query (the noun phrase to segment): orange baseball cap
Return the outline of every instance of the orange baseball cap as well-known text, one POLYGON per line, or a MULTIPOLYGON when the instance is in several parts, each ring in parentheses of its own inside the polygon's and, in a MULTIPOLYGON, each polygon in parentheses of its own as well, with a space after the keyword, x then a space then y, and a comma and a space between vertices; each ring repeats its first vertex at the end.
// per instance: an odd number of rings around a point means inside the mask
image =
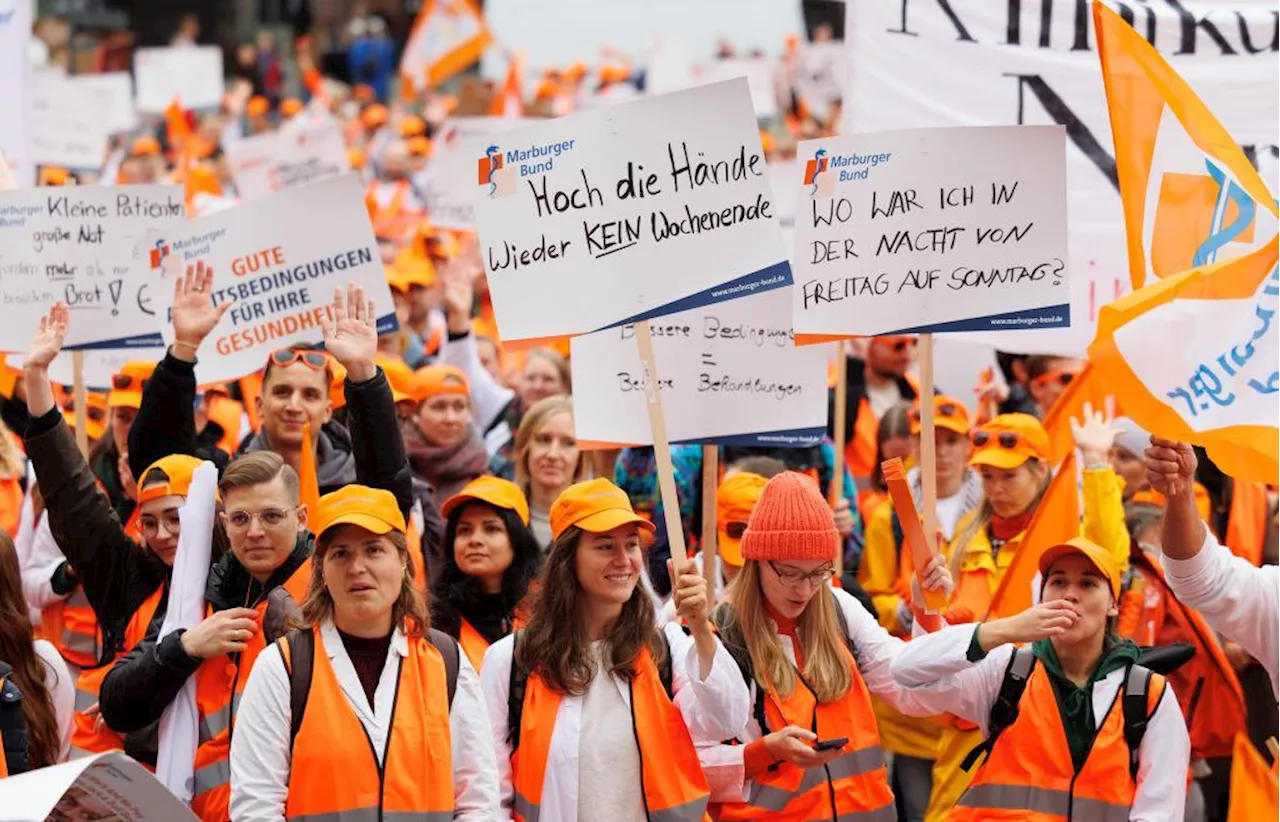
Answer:
POLYGON ((111 389, 106 402, 110 408, 122 407, 136 409, 140 408, 143 389, 156 367, 156 363, 148 361, 132 361, 124 364, 119 372, 112 376, 111 389))
POLYGON ((478 501, 487 503, 498 508, 514 511, 525 525, 529 524, 530 514, 526 497, 519 487, 512 482, 498 477, 485 475, 477 478, 469 483, 460 491, 444 502, 440 509, 441 516, 448 518, 451 512, 469 502, 478 501))
POLYGON ((431 259, 419 253, 415 253, 411 248, 405 247, 396 252, 393 264, 400 278, 409 286, 417 285, 426 288, 433 286, 436 282, 436 269, 431 259))
POLYGON ((246 105, 246 114, 251 117, 261 117, 267 115, 270 110, 270 104, 266 97, 259 95, 255 95, 249 99, 246 105))
MULTIPOLYGON (((943 395, 934 395, 934 423, 936 427, 947 429, 961 435, 967 436, 970 432, 971 426, 967 408, 962 403, 951 397, 943 395)), ((918 435, 921 431, 920 401, 918 396, 912 408, 908 413, 910 430, 911 435, 918 435)))
POLYGON ((1044 427, 1038 419, 1027 413, 1000 414, 971 434, 975 449, 969 464, 976 466, 985 465, 1003 469, 1013 469, 1023 465, 1030 457, 1047 462, 1050 457, 1050 442, 1044 427))
POLYGON ((424 120, 414 115, 408 115, 400 122, 400 133, 403 138, 411 138, 425 136, 426 132, 426 124, 424 120))
POLYGON ((347 159, 350 167, 355 170, 360 170, 364 168, 367 162, 367 156, 364 150, 358 147, 351 147, 347 149, 347 159))
POLYGON ((280 102, 280 112, 283 117, 293 117, 302 111, 304 107, 302 101, 296 98, 286 98, 280 102))
POLYGON ((332 357, 328 356, 329 366, 332 376, 330 387, 330 402, 332 411, 339 409, 346 405, 345 389, 346 369, 332 357))
POLYGON ((367 128, 376 128, 386 123, 389 115, 388 109, 383 104, 375 103, 368 106, 361 112, 360 119, 362 124, 367 128))
POLYGON ((1121 573, 1111 553, 1095 543, 1083 537, 1077 537, 1049 548, 1040 555, 1038 566, 1043 578, 1042 587, 1048 578, 1050 569, 1056 561, 1067 555, 1080 555, 1086 558, 1108 582, 1114 599, 1119 599, 1121 583, 1121 573))
POLYGON ((415 400, 420 403, 433 397, 445 394, 455 394, 470 398, 469 380, 461 369, 451 365, 434 364, 418 369, 415 374, 412 393, 415 400))
POLYGON ((651 533, 656 530, 652 524, 635 513, 628 495, 611 482, 601 477, 572 485, 560 494, 550 509, 549 516, 553 538, 557 538, 571 525, 593 533, 603 533, 628 524, 635 524, 643 530, 651 533))
POLYGON ((153 499, 173 495, 187 497, 194 472, 204 462, 193 456, 182 454, 171 454, 154 462, 144 470, 138 479, 137 504, 141 504, 153 499), (147 476, 152 470, 159 470, 167 477, 167 481, 144 484, 147 476))
POLYGON ((413 370, 401 359, 380 353, 375 356, 375 363, 381 367, 391 388, 394 402, 398 403, 406 401, 412 402, 414 398, 412 392, 415 376, 413 370))
MULTIPOLYGON (((98 440, 103 436, 106 430, 106 423, 108 412, 107 394, 98 392, 86 392, 86 429, 87 437, 91 440, 98 440)), ((73 400, 69 395, 63 411, 63 417, 69 427, 75 429, 75 416, 73 400)))
POLYGON ((411 156, 419 157, 429 155, 431 151, 431 141, 427 138, 423 136, 415 136, 406 139, 406 148, 411 156))
POLYGON ((395 530, 402 533, 407 530, 405 520, 395 497, 390 491, 350 483, 337 491, 324 495, 318 500, 312 520, 314 534, 319 537, 332 528, 344 524, 351 524, 381 536, 395 530))
POLYGON ((129 152, 131 156, 158 156, 161 152, 161 147, 158 141, 152 136, 145 135, 137 138, 132 142, 129 152))
POLYGON ((732 475, 721 482, 717 490, 717 549, 721 559, 729 565, 741 567, 744 563, 741 547, 741 540, 744 528, 768 481, 760 475, 745 472, 732 475), (728 528, 734 526, 732 533, 728 528))

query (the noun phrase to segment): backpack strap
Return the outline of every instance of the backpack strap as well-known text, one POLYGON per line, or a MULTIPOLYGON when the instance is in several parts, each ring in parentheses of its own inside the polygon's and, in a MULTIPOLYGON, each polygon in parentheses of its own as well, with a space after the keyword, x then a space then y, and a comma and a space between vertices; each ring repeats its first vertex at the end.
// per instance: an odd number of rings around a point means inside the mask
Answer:
POLYGON ((1153 672, 1142 665, 1132 664, 1126 672, 1122 702, 1125 741, 1129 750, 1129 776, 1136 782, 1140 756, 1140 747, 1152 714, 1154 710, 1150 708, 1149 701, 1153 672))
POLYGON ((850 653, 856 661, 858 657, 855 644, 852 638, 847 619, 840 602, 835 593, 834 588, 828 588, 829 594, 832 598, 832 602, 841 634, 850 653))
POLYGON ((732 617, 731 605, 727 602, 718 603, 712 613, 712 620, 722 644, 734 660, 738 667, 749 692, 754 687, 755 694, 752 713, 763 735, 769 733, 765 709, 765 692, 755 681, 753 665, 739 624, 732 617))
POLYGON ((460 651, 458 642, 451 636, 436 629, 429 629, 427 635, 428 639, 442 655, 446 672, 448 707, 451 709, 457 687, 460 662, 460 651))
POLYGON ((523 629, 519 629, 513 632, 513 645, 507 705, 508 710, 507 719, 508 730, 507 739, 513 755, 519 746, 520 730, 526 687, 529 674, 518 665, 516 652, 519 646, 523 629))
POLYGON ((315 639, 313 631, 309 629, 294 629, 277 640, 290 682, 290 706, 291 714, 290 749, 300 730, 307 705, 314 667, 315 639))
POLYGON ((997 698, 990 711, 988 722, 988 733, 986 739, 971 750, 962 763, 962 768, 967 772, 971 771, 980 756, 985 753, 989 755, 1001 733, 1016 721, 1019 713, 1019 703, 1036 662, 1031 647, 1020 647, 1015 649, 1005 672, 997 698))
MULTIPOLYGON (((658 632, 665 650, 662 660, 657 666, 659 679, 669 699, 674 700, 673 673, 673 662, 670 644, 663 630, 659 628, 658 632)), ((688 628, 681 626, 682 630, 688 633, 688 628)))

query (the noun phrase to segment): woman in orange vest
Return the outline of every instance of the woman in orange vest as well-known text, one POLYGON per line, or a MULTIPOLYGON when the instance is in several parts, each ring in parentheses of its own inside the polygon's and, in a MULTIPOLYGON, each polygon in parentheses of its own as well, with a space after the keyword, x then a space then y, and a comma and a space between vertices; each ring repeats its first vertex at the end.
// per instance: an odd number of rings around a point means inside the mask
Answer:
POLYGON ((517 485, 498 477, 484 476, 472 481, 443 505, 441 513, 446 517, 445 542, 446 550, 434 574, 430 605, 433 625, 458 640, 475 669, 479 672, 487 648, 527 620, 525 599, 541 565, 541 550, 528 528, 529 506, 517 485))
POLYGON ((1079 536, 1047 549, 1040 557, 1041 603, 1017 615, 977 625, 954 625, 911 642, 893 665, 893 675, 903 687, 939 712, 949 712, 979 725, 988 739, 979 750, 987 753, 970 786, 946 818, 951 822, 1020 819, 1029 822, 1141 822, 1182 819, 1190 745, 1176 697, 1163 679, 1138 665, 1138 648, 1108 627, 1118 613, 1121 573, 1110 550, 1079 536))
MULTIPOLYGON (((853 819, 892 822, 897 819, 870 697, 873 691, 907 714, 918 713, 914 705, 903 701, 888 669, 905 643, 889 635, 852 595, 830 585, 839 538, 832 512, 814 482, 796 472, 784 472, 770 479, 751 514, 740 544, 745 564, 730 585, 727 602, 716 612, 720 637, 738 664, 738 677, 750 686, 753 716, 731 742, 705 746, 699 753, 709 780, 717 787, 713 796, 721 820, 780 820, 787 822, 853 819)), ((927 586, 949 588, 946 565, 939 557, 926 571, 927 586)))
POLYGON ((653 603, 639 583, 644 560, 640 533, 654 528, 634 512, 626 495, 606 479, 596 479, 570 486, 552 505, 551 520, 555 540, 538 584, 541 592, 527 627, 491 646, 481 676, 497 754, 503 817, 522 822, 538 820, 602 820, 636 822, 647 819, 703 821, 710 790, 693 745, 739 734, 747 716, 747 693, 730 657, 717 640, 708 621, 706 585, 690 561, 682 566, 674 594, 690 635, 674 623, 657 630, 653 603))
POLYGON ((434 629, 414 583, 403 514, 392 492, 350 484, 319 499, 314 521, 316 543, 300 627, 263 653, 249 675, 230 751, 231 789, 229 816, 239 822, 332 819, 431 819, 488 822, 498 814, 496 769, 477 675, 454 640, 434 629))

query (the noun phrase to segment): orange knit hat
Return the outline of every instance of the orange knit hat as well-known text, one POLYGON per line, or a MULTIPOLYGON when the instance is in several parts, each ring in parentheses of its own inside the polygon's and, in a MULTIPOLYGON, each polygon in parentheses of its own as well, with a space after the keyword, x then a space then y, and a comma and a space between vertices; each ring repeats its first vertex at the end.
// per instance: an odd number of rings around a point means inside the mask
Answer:
POLYGON ((831 510, 813 480, 799 472, 786 471, 770 479, 754 508, 741 541, 742 556, 749 560, 832 560, 836 555, 840 539, 831 510))

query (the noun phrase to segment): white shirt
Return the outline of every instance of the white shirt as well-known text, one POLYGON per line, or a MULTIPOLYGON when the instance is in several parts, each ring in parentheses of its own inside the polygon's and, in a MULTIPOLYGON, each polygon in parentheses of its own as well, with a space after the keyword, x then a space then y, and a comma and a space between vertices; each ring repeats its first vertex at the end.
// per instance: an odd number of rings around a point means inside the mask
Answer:
POLYGON ((1274 693, 1280 698, 1280 567, 1272 565, 1256 567, 1219 544, 1212 532, 1205 527, 1205 539, 1198 553, 1190 559, 1178 560, 1162 555, 1162 562, 1170 588, 1180 601, 1201 613, 1211 627, 1239 645, 1262 664, 1271 679, 1274 693))
POLYGON ((867 386, 866 393, 870 409, 877 420, 881 419, 889 409, 903 401, 901 392, 896 382, 892 381, 885 386, 877 387, 867 386))
MULTIPOLYGON (((667 625, 663 629, 671 649, 674 699, 696 744, 731 738, 741 733, 750 711, 748 693, 735 662, 723 646, 718 646, 711 669, 704 680, 697 679, 698 661, 695 643, 678 625, 667 625)), ((559 705, 549 750, 540 807, 541 819, 558 822, 578 819, 580 740, 585 696, 564 696, 559 705)), ((500 820, 511 820, 514 793, 510 746, 507 741, 508 699, 514 640, 510 634, 488 648, 481 673, 481 685, 488 708, 492 742, 497 754, 497 768, 501 799, 500 820)), ((630 690, 622 679, 610 677, 624 702, 630 706, 630 690)), ((602 784, 599 789, 606 792, 610 787, 602 784)))
MULTIPOLYGON (((237 715, 230 753, 231 779, 230 817, 235 822, 282 822, 289 790, 291 754, 290 682, 278 645, 261 653, 251 671, 237 715)), ((450 711, 450 732, 455 800, 454 820, 489 822, 497 815, 498 786, 495 777, 494 753, 488 738, 488 720, 477 674, 465 655, 460 653, 457 687, 450 711)), ((361 722, 381 763, 391 726, 400 659, 408 655, 408 638, 398 629, 393 633, 388 657, 375 691, 374 704, 370 706, 354 666, 331 620, 322 624, 317 652, 325 653, 348 703, 361 722)), ((350 741, 363 747, 365 740, 350 741)))
POLYGON ((35 639, 34 650, 43 663, 45 684, 52 700, 59 733, 60 746, 57 762, 66 762, 69 756, 74 725, 75 701, 75 683, 71 673, 62 657, 54 645, 44 639, 35 639))
POLYGON ((29 532, 20 531, 15 543, 20 564, 23 593, 31 610, 38 611, 66 598, 55 593, 52 588, 52 576, 59 566, 67 561, 51 532, 48 515, 46 510, 41 515, 35 527, 29 532))
MULTIPOLYGON (((976 628, 975 624, 952 625, 938 632, 914 638, 891 666, 895 679, 931 709, 931 713, 951 713, 978 724, 985 737, 991 707, 995 702, 1015 646, 1006 644, 991 651, 984 659, 974 664, 966 658, 976 628)), ((1139 764, 1136 793, 1129 815, 1130 822, 1183 822, 1187 768, 1190 756, 1190 743, 1185 723, 1171 684, 1167 686, 1139 747, 1139 764)), ((1123 686, 1126 670, 1120 667, 1096 682, 1092 689, 1093 713, 1099 726, 1104 720, 1123 686)))
POLYGON ((645 803, 642 788, 642 770, 640 754, 635 741, 629 706, 620 691, 610 679, 606 665, 607 644, 602 641, 592 643, 591 653, 594 658, 596 674, 583 698, 581 729, 579 735, 579 765, 578 822, 594 822, 607 819, 613 822, 646 822, 645 803), (600 790, 599 785, 610 785, 610 790, 600 790))

